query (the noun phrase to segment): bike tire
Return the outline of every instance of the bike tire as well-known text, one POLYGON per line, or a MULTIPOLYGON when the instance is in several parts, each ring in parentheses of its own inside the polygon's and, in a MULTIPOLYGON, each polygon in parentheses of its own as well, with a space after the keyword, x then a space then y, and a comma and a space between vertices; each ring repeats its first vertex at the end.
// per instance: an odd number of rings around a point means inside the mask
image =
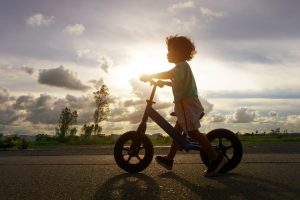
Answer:
MULTIPOLYGON (((222 154, 228 159, 228 163, 224 165, 220 171, 222 173, 228 172, 229 171, 237 167, 241 160, 242 159, 243 151, 242 145, 240 141, 236 135, 231 131, 227 129, 216 129, 211 131, 207 134, 207 138, 208 138, 210 142, 214 142, 216 139, 218 140, 216 145, 214 145, 215 149, 222 154), (228 144, 229 142, 229 145, 225 145, 228 144), (226 144, 223 143, 225 142, 226 144)), ((207 155, 202 151, 200 151, 200 153, 203 163, 207 166, 209 166, 210 161, 207 155)))
POLYGON ((150 139, 144 134, 139 134, 135 131, 129 131, 120 136, 116 143, 114 147, 114 157, 117 164, 120 168, 127 172, 132 173, 137 173, 147 168, 151 162, 152 161, 154 152, 152 143, 150 139), (138 155, 132 155, 132 146, 131 144, 134 139, 138 139, 140 143, 139 149, 138 151, 138 155))

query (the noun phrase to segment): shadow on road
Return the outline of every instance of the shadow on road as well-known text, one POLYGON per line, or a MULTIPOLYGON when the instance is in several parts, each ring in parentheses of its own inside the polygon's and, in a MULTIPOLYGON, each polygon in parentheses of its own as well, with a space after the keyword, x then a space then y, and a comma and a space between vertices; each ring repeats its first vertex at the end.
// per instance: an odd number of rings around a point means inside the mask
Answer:
POLYGON ((99 188, 94 196, 94 200, 103 199, 156 199, 160 199, 160 195, 159 186, 155 180, 148 176, 143 174, 133 174, 125 173, 116 176, 108 180, 99 188))
POLYGON ((180 183, 184 187, 189 188, 199 199, 212 200, 223 198, 224 200, 229 199, 237 198, 246 199, 296 199, 299 194, 299 190, 295 187, 291 187, 280 183, 262 179, 260 178, 244 175, 232 173, 227 173, 211 179, 212 179, 222 184, 222 187, 216 188, 210 185, 206 186, 201 185, 193 183, 179 176, 172 172, 167 172, 158 176, 164 178, 168 178, 173 179, 180 183))

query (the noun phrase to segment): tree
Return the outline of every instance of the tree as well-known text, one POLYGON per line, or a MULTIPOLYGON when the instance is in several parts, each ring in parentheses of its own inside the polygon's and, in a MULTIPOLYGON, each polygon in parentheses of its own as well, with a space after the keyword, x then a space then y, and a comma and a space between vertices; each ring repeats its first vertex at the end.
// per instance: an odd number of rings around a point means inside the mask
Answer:
POLYGON ((94 124, 88 125, 89 124, 84 124, 82 128, 83 133, 84 131, 84 136, 89 137, 90 137, 94 129, 94 124))
POLYGON ((102 131, 102 127, 98 124, 102 121, 107 119, 107 116, 109 112, 109 106, 108 101, 109 91, 107 86, 106 85, 102 85, 100 89, 92 94, 94 94, 94 100, 96 105, 96 109, 95 109, 93 118, 94 122, 94 134, 98 134, 102 131))
POLYGON ((67 107, 66 108, 62 110, 61 114, 59 119, 58 126, 56 129, 56 133, 59 137, 64 138, 69 134, 70 135, 75 135, 77 131, 78 130, 74 127, 75 128, 71 128, 71 125, 75 124, 77 121, 77 119, 78 115, 76 110, 74 111, 70 111, 72 110, 67 107))

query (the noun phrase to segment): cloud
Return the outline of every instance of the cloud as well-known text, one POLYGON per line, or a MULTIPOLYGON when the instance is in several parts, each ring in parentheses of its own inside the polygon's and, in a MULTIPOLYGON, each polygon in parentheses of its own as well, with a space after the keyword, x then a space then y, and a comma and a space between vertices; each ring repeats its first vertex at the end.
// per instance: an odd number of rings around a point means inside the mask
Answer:
POLYGON ((287 116, 287 121, 285 121, 289 124, 299 125, 300 123, 300 115, 291 115, 287 116))
POLYGON ((3 106, 0 106, 0 124, 5 125, 10 124, 14 122, 19 118, 18 114, 11 106, 7 105, 3 106))
POLYGON ((186 2, 182 2, 174 4, 172 4, 172 5, 168 7, 168 11, 172 12, 176 12, 176 11, 190 8, 194 8, 195 6, 194 2, 192 1, 188 1, 186 2))
POLYGON ((133 79, 129 81, 130 85, 131 85, 133 94, 134 94, 141 99, 145 99, 149 97, 150 92, 149 87, 147 84, 141 84, 141 82, 137 80, 133 79))
POLYGON ((224 15, 225 14, 221 12, 217 12, 213 11, 210 9, 204 7, 200 7, 200 11, 203 16, 205 16, 215 18, 223 17, 224 15))
POLYGON ((203 97, 200 96, 198 97, 204 109, 205 114, 206 114, 210 113, 213 109, 213 107, 214 107, 212 103, 211 103, 206 99, 203 97))
POLYGON ((90 53, 92 51, 89 49, 81 49, 77 50, 77 58, 81 58, 84 57, 90 53))
POLYGON ((44 16, 44 15, 40 13, 36 13, 38 14, 33 15, 29 17, 28 17, 26 21, 27 25, 34 26, 47 26, 55 23, 55 17, 53 16, 47 17, 49 16, 44 16))
POLYGON ((101 89, 101 87, 104 83, 103 79, 102 78, 98 80, 89 80, 88 82, 93 84, 95 89, 98 90, 100 87, 101 89))
POLYGON ((25 110, 31 107, 34 101, 34 97, 30 95, 22 95, 20 96, 16 99, 16 100, 13 105, 13 108, 17 110, 25 110))
POLYGON ((99 57, 97 60, 98 65, 103 69, 103 71, 107 73, 108 72, 108 68, 112 66, 113 62, 112 59, 106 56, 101 56, 103 57, 99 57))
POLYGON ((25 66, 18 67, 12 66, 1 66, 0 71, 1 74, 4 74, 12 76, 16 76, 18 73, 18 76, 20 72, 24 72, 30 75, 32 75, 34 73, 35 69, 33 67, 25 66))
POLYGON ((172 24, 171 24, 173 28, 174 29, 181 32, 191 32, 193 31, 193 27, 197 24, 197 20, 196 17, 192 16, 186 19, 183 19, 175 18, 172 20, 172 24))
POLYGON ((212 123, 218 123, 225 122, 226 118, 225 116, 220 113, 216 113, 218 114, 212 114, 212 115, 208 117, 208 121, 212 123))
POLYGON ((206 96, 209 98, 231 98, 235 99, 252 98, 256 98, 275 99, 298 99, 300 98, 300 94, 298 89, 294 89, 288 88, 290 89, 271 89, 243 91, 239 91, 235 90, 231 91, 230 90, 212 91, 205 91, 206 96))
POLYGON ((0 86, 0 104, 4 103, 9 100, 9 93, 8 89, 0 86))
POLYGON ((278 116, 278 112, 274 111, 270 111, 268 114, 269 117, 277 117, 278 116))
POLYGON ((43 69, 39 71, 39 75, 38 82, 41 84, 43 84, 51 86, 61 87, 73 90, 79 90, 84 91, 90 88, 89 86, 82 84, 80 80, 72 73, 70 71, 66 69, 65 70, 63 66, 59 66, 61 67, 50 69, 43 69))
POLYGON ((84 33, 85 29, 85 26, 82 24, 76 24, 72 25, 69 25, 64 28, 63 32, 68 33, 66 34, 74 35, 78 36, 84 33))
POLYGON ((23 66, 19 69, 25 72, 30 75, 32 75, 34 72, 34 68, 26 66, 23 66))
POLYGON ((256 118, 259 115, 253 110, 248 108, 242 107, 243 108, 239 108, 232 114, 233 115, 229 117, 228 122, 237 123, 246 123, 253 122, 256 118))
POLYGON ((4 103, 0 103, 0 125, 11 125, 18 120, 18 124, 22 122, 29 122, 35 124, 43 124, 47 125, 52 124, 57 124, 60 115, 62 110, 66 107, 68 107, 72 110, 77 110, 79 114, 78 123, 87 123, 92 121, 94 111, 95 107, 93 97, 91 96, 83 96, 77 97, 67 94, 65 98, 59 98, 46 94, 40 94, 40 96, 36 97, 29 95, 22 95, 16 98, 6 95, 8 100, 4 103))

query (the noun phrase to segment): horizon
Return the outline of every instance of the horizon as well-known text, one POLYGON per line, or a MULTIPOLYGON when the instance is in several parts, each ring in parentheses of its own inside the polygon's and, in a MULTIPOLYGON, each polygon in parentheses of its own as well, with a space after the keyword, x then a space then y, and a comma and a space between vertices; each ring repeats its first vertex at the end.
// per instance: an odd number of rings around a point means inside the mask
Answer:
MULTIPOLYGON (((121 134, 127 131, 136 130, 152 88, 147 84, 139 81, 139 76, 145 73, 154 73, 171 69, 175 66, 167 62, 165 38, 171 35, 187 35, 196 45, 197 54, 190 62, 197 84, 200 99, 205 109, 206 114, 202 121, 200 131, 205 132, 217 128, 227 128, 235 132, 269 131, 278 128, 292 132, 300 132, 300 84, 298 76, 300 72, 300 55, 297 49, 300 42, 300 14, 297 10, 300 4, 297 0, 279 1, 261 1, 241 2, 237 0, 220 1, 174 1, 170 0, 156 1, 137 0, 121 1, 100 1, 92 0, 88 2, 63 0, 59 4, 49 0, 41 2, 30 0, 19 1, 4 1, 0 8, 0 21, 1 27, 0 44, 0 133, 25 135, 54 134, 61 111, 65 107, 78 111, 78 126, 91 122, 94 110, 92 93, 104 83, 110 90, 110 113, 107 121, 102 122, 103 134, 121 134)), ((172 124, 175 120, 168 115, 173 109, 173 100, 171 88, 157 89, 155 109, 172 124)), ((149 121, 147 134, 163 132, 157 125, 149 121)))

